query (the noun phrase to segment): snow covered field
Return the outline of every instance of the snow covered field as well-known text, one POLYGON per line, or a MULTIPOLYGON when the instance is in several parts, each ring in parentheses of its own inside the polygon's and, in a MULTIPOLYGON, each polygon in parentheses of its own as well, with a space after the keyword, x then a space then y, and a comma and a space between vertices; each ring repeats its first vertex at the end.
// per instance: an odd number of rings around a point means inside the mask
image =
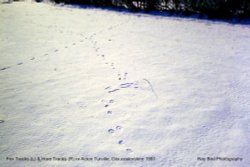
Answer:
POLYGON ((153 16, 141 14, 133 14, 96 9, 83 9, 28 2, 15 2, 0 5, 0 167, 7 167, 61 166, 78 167, 225 167, 249 167, 250 140, 250 25, 236 25, 220 22, 170 17, 153 16), (133 160, 129 161, 110 159, 114 157, 120 158, 151 157, 156 159, 140 161, 133 160), (40 162, 17 159, 21 158, 38 157, 52 158, 40 162), (111 160, 80 160, 76 160, 82 158, 98 157, 102 158, 107 157, 111 160), (74 157, 74 160, 63 161, 56 159, 74 157), (222 158, 207 161, 207 157, 218 157, 222 158), (243 158, 235 160, 229 161, 223 158, 243 158))

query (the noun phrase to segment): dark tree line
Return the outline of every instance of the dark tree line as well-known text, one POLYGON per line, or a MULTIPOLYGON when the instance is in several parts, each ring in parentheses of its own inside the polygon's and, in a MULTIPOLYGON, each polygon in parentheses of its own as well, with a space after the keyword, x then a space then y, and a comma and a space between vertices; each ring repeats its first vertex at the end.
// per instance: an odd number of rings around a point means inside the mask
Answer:
POLYGON ((156 10, 165 11, 180 12, 185 14, 198 13, 202 13, 212 17, 217 17, 230 18, 234 16, 245 17, 249 18, 250 14, 250 0, 53 0, 57 3, 66 3, 87 4, 91 4, 100 6, 119 7, 123 7, 135 11, 139 10, 150 11, 156 10))

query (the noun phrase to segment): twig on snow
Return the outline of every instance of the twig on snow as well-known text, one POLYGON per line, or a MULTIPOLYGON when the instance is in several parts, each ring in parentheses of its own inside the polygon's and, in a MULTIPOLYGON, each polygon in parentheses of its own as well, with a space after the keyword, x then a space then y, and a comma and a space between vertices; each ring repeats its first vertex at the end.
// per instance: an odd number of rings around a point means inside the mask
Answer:
POLYGON ((146 79, 142 79, 144 80, 148 83, 151 89, 151 90, 155 96, 157 100, 158 98, 158 96, 155 91, 150 81, 146 79))

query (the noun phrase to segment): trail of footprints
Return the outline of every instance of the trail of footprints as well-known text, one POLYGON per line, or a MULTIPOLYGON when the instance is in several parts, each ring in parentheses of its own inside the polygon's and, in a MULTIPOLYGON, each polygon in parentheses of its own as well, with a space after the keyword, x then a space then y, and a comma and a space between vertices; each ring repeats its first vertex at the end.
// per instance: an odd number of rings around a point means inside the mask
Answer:
MULTIPOLYGON (((136 89, 139 88, 138 83, 139 82, 126 82, 128 75, 127 71, 123 73, 117 72, 118 70, 114 63, 108 61, 108 57, 104 54, 102 53, 100 48, 98 47, 98 43, 94 38, 96 34, 92 34, 89 39, 92 44, 94 51, 95 49, 96 55, 96 56, 100 57, 104 64, 106 65, 113 70, 116 71, 116 76, 117 80, 121 83, 119 85, 114 87, 110 86, 108 86, 104 89, 108 94, 123 90, 123 89, 132 88, 136 89)), ((123 131, 123 126, 119 125, 115 125, 114 127, 111 127, 107 129, 107 133, 116 138, 117 142, 118 145, 122 145, 126 147, 126 141, 123 141, 125 140, 118 138, 120 137, 123 131)), ((104 107, 106 114, 111 117, 114 113, 114 111, 110 110, 110 106, 115 105, 115 101, 114 99, 110 99, 108 100, 101 100, 102 103, 104 103, 103 107, 104 107)), ((127 148, 124 150, 128 153, 133 153, 133 151, 131 148, 127 148)), ((108 39, 109 42, 113 40, 109 39, 108 39)))
MULTIPOLYGON (((51 49, 47 50, 45 54, 44 53, 42 57, 41 55, 41 58, 46 58, 43 56, 48 56, 53 54, 54 53, 59 52, 60 50, 56 48, 57 49, 51 49)), ((0 72, 12 68, 16 66, 19 66, 25 64, 24 62, 19 62, 15 65, 2 67, 0 67, 0 72)), ((81 33, 79 34, 81 37, 79 41, 80 43, 84 42, 84 39, 89 39, 86 37, 83 39, 81 38, 85 36, 81 33)), ((32 61, 36 59, 35 57, 32 57, 28 60, 26 60, 26 63, 28 63, 28 61, 32 61)), ((74 42, 70 45, 72 46, 76 46, 76 42, 74 42)), ((64 33, 68 33, 69 32, 58 31, 62 34, 64 33)), ((70 46, 66 46, 63 48, 67 49, 71 46, 69 45, 70 46)), ((50 27, 49 27, 47 28, 52 28, 50 27)), ((41 24, 40 26, 42 26, 41 24)), ((56 28, 55 26, 54 28, 56 28)))
POLYGON ((122 89, 131 88, 138 89, 139 88, 138 83, 138 81, 134 81, 136 82, 128 82, 122 83, 117 87, 113 88, 109 86, 104 89, 109 91, 107 92, 110 93, 111 93, 122 90, 122 89))
MULTIPOLYGON (((126 72, 122 73, 118 72, 118 70, 114 63, 108 61, 108 57, 103 53, 98 45, 98 42, 94 39, 96 35, 94 32, 89 38, 89 40, 92 44, 93 48, 95 51, 96 52, 96 56, 101 58, 104 64, 111 68, 112 70, 116 71, 116 77, 119 83, 117 86, 107 86, 107 87, 103 89, 109 94, 115 93, 115 92, 124 90, 125 89, 136 89, 140 88, 140 84, 142 84, 142 82, 138 81, 130 82, 126 82, 128 75, 128 73, 126 72)), ((118 137, 122 134, 123 130, 124 127, 120 125, 116 125, 113 127, 111 127, 107 129, 107 133, 116 138, 118 146, 119 145, 121 145, 125 147, 126 149, 124 150, 128 153, 133 153, 134 151, 130 148, 126 148, 126 141, 123 140, 118 137)), ((106 103, 103 106, 107 115, 111 117, 112 117, 113 114, 115 112, 113 111, 108 108, 112 105, 115 105, 115 100, 111 99, 109 100, 102 100, 103 103, 106 103)), ((113 40, 109 39, 108 38, 108 42, 110 42, 113 40)), ((150 86, 152 84, 148 83, 146 83, 150 86)), ((152 92, 155 90, 151 90, 152 92)), ((149 82, 148 79, 147 82, 149 82)))

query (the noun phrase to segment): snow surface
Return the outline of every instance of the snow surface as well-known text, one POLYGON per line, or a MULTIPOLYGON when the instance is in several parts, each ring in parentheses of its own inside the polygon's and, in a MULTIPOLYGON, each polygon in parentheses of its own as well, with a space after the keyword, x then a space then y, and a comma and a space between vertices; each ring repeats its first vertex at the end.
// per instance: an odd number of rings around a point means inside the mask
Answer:
POLYGON ((237 25, 221 22, 172 17, 152 16, 144 14, 132 14, 99 9, 77 8, 30 2, 14 2, 13 4, 0 4, 0 121, 0 167, 34 166, 125 167, 193 167, 197 166, 212 167, 249 167, 250 118, 249 110, 250 106, 250 25, 237 25), (142 157, 153 156, 157 159, 153 161, 93 161, 49 161, 45 162, 9 161, 5 157, 32 157, 142 157), (216 161, 198 161, 197 157, 240 157, 244 159, 240 162, 216 161))

